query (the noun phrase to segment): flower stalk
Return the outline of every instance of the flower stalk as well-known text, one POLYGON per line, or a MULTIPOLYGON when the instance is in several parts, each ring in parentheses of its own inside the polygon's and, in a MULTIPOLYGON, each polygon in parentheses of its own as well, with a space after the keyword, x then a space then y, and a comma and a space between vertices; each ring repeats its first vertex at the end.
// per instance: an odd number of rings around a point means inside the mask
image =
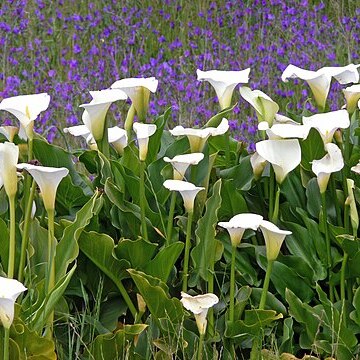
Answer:
POLYGON ((173 228, 174 214, 176 202, 176 192, 172 192, 171 196, 169 212, 167 228, 167 233, 166 240, 168 246, 171 243, 173 228))
POLYGON ((15 229, 16 225, 16 216, 15 195, 11 196, 9 196, 9 200, 10 220, 10 234, 9 249, 8 270, 8 278, 14 278, 15 259, 16 237, 15 229))
POLYGON ((146 223, 146 208, 145 187, 145 168, 146 164, 145 161, 140 161, 140 183, 139 192, 140 202, 141 222, 141 231, 142 237, 146 240, 148 240, 147 226, 146 223))
POLYGON ((188 213, 187 224, 186 236, 185 245, 184 255, 183 274, 183 278, 182 291, 187 293, 188 275, 189 259, 191 243, 191 228, 193 216, 193 211, 189 211, 188 213))

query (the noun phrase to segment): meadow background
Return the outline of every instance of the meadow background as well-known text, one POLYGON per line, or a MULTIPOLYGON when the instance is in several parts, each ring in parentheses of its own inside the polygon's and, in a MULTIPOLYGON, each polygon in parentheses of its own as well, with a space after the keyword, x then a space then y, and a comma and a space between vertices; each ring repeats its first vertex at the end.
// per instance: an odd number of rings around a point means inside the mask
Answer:
MULTIPOLYGON (((359 62, 360 26, 360 8, 356 6, 356 0, 322 1, 284 1, 280 0, 230 1, 121 1, 18 0, 2 2, 0 9, 0 99, 21 94, 48 92, 51 96, 50 107, 36 123, 37 131, 47 136, 48 140, 63 142, 62 128, 80 123, 82 111, 78 106, 91 100, 88 91, 107 88, 116 80, 128 77, 156 77, 159 81, 158 91, 151 98, 149 114, 154 117, 171 106, 173 123, 187 126, 203 124, 219 110, 215 93, 209 83, 196 81, 196 69, 240 70, 251 67, 249 87, 264 91, 285 110, 301 112, 304 102, 310 94, 308 86, 294 86, 293 81, 286 84, 280 81, 281 73, 289 63, 312 70, 325 66, 335 66, 359 62)), ((247 141, 252 150, 257 121, 248 104, 237 94, 233 97, 239 101, 230 120, 234 138, 247 141)), ((334 82, 328 97, 331 110, 339 109, 343 101, 338 83, 334 82)), ((122 124, 128 104, 112 106, 113 124, 122 124)), ((12 122, 7 113, 2 111, 0 118, 2 123, 12 122)))

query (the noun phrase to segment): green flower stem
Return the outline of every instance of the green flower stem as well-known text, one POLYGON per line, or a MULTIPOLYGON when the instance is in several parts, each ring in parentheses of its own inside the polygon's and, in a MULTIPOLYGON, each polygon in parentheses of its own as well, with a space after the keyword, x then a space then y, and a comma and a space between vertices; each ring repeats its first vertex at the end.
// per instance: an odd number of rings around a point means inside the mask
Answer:
POLYGON ((262 188, 260 181, 256 181, 256 186, 258 194, 260 199, 261 213, 263 217, 266 217, 265 207, 264 204, 265 204, 263 191, 262 188))
MULTIPOLYGON (((334 200, 335 209, 336 213, 337 223, 338 226, 342 226, 341 210, 339 204, 339 203, 337 200, 336 187, 335 183, 335 179, 332 175, 330 178, 330 189, 331 195, 334 200)), ((344 195, 345 199, 347 198, 348 194, 346 180, 345 178, 345 182, 344 185, 346 185, 344 189, 344 195)))
POLYGON ((125 118, 124 128, 127 132, 128 138, 128 142, 132 141, 131 140, 132 129, 134 118, 136 112, 135 108, 133 104, 132 103, 128 111, 126 119, 125 118))
POLYGON ((230 160, 231 162, 230 153, 230 135, 228 130, 225 134, 225 141, 226 143, 225 148, 226 164, 230 167, 231 165, 230 160))
POLYGON ((23 282, 27 250, 28 246, 29 239, 29 235, 31 216, 32 207, 36 189, 36 183, 34 179, 31 186, 30 193, 30 194, 27 201, 24 220, 22 237, 21 250, 19 267, 18 276, 18 281, 23 282))
POLYGON ((28 143, 28 161, 32 160, 33 158, 33 138, 29 138, 28 143))
POLYGON ((127 291, 121 281, 122 280, 119 280, 115 283, 130 311, 134 319, 137 319, 137 311, 127 291))
MULTIPOLYGON (((208 273, 208 292, 210 293, 214 293, 214 271, 215 255, 215 251, 212 255, 212 258, 209 266, 208 273)), ((208 310, 207 319, 208 320, 207 331, 208 335, 210 338, 214 336, 214 311, 212 307, 208 310)))
POLYGON ((171 195, 171 199, 169 213, 168 220, 166 237, 167 243, 166 245, 169 245, 171 243, 173 226, 174 216, 175 207, 176 203, 176 198, 177 194, 174 190, 171 195))
POLYGON ((183 292, 187 292, 188 272, 189 263, 189 259, 191 243, 191 228, 193 216, 193 211, 189 211, 188 213, 187 226, 186 236, 185 247, 183 270, 183 279, 182 290, 183 292))
POLYGON ((259 310, 263 310, 265 309, 267 294, 268 289, 270 280, 270 278, 273 266, 274 260, 269 260, 267 265, 266 274, 264 282, 259 306, 259 310))
POLYGON ((234 315, 235 295, 235 267, 236 253, 237 247, 233 245, 232 248, 231 266, 230 279, 230 295, 229 314, 229 320, 230 322, 234 322, 234 315))
POLYGON ((15 219, 16 221, 15 214, 16 209, 15 204, 15 195, 10 197, 9 196, 10 217, 10 230, 9 251, 8 268, 8 272, 7 274, 8 278, 14 278, 15 259, 16 239, 16 235, 15 230, 16 224, 15 219))
POLYGON ((279 209, 280 193, 280 189, 279 185, 276 185, 277 188, 276 191, 274 206, 273 210, 272 215, 271 221, 276 225, 278 222, 279 209))
POLYGON ((146 212, 145 214, 146 208, 145 187, 145 168, 146 164, 145 161, 140 161, 140 184, 139 193, 140 201, 141 221, 141 233, 142 237, 146 240, 148 240, 147 226, 146 221, 146 212))
POLYGON ((345 301, 345 274, 348 257, 348 255, 345 251, 344 254, 341 267, 340 276, 340 296, 342 301, 345 301))
POLYGON ((275 179, 275 175, 272 166, 270 166, 270 170, 269 189, 269 219, 272 219, 273 217, 274 203, 274 197, 275 179))
POLYGON ((204 334, 200 334, 199 341, 198 349, 197 354, 197 360, 202 360, 203 348, 204 338, 204 334))
POLYGON ((110 156, 110 152, 108 138, 108 125, 107 127, 108 122, 105 117, 104 127, 103 136, 101 140, 96 140, 97 145, 100 152, 101 152, 108 160, 110 156))
POLYGON ((4 334, 3 351, 3 360, 9 360, 9 345, 10 333, 10 329, 8 328, 4 328, 4 334))

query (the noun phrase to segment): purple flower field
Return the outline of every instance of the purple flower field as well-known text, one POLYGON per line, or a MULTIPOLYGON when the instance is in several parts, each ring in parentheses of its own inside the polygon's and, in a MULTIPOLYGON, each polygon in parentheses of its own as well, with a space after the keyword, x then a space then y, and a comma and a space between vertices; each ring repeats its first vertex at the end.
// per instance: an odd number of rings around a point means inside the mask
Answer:
MULTIPOLYGON (((281 83, 280 76, 286 66, 291 63, 306 69, 316 70, 321 67, 359 63, 360 25, 360 9, 356 9, 356 1, 284 1, 280 0, 262 1, 204 1, 200 2, 174 1, 155 2, 147 1, 75 1, 61 0, 55 1, 3 1, 0 10, 0 42, 2 51, 0 57, 0 99, 21 94, 48 92, 51 96, 50 106, 35 127, 51 141, 59 137, 59 128, 80 123, 82 110, 77 106, 90 100, 88 91, 107 88, 116 80, 128 77, 156 77, 159 81, 158 91, 151 99, 149 116, 161 114, 171 105, 173 124, 201 125, 219 110, 215 92, 209 83, 196 81, 196 69, 240 70, 251 67, 249 87, 261 90, 277 101, 283 114, 288 103, 288 110, 300 114, 311 90, 306 86, 281 83)), ((236 91, 233 99, 239 102, 230 120, 233 135, 240 140, 252 140, 256 131, 254 112, 236 91)), ((128 104, 112 107, 113 123, 121 124, 128 108, 128 104)), ((339 91, 330 89, 329 103, 332 110, 338 109, 344 102, 339 91)), ((6 113, 1 113, 1 123, 12 121, 6 113)))

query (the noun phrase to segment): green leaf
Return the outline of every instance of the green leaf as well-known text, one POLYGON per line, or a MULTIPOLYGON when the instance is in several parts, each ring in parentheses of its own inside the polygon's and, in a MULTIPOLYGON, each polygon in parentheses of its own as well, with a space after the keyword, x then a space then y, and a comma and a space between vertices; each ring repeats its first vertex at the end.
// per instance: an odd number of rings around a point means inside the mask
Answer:
POLYGON ((296 172, 292 172, 291 176, 287 176, 283 182, 280 187, 282 196, 283 194, 291 205, 291 206, 303 208, 303 210, 306 206, 306 198, 304 190, 302 186, 300 178, 296 176, 296 172))
POLYGON ((237 105, 237 103, 233 104, 235 105, 226 108, 222 110, 211 118, 208 121, 205 125, 204 128, 209 127, 216 127, 220 124, 221 120, 225 117, 226 118, 233 110, 237 105))
POLYGON ((311 128, 308 137, 304 140, 300 142, 301 150, 301 166, 308 171, 311 171, 311 164, 313 160, 317 159, 321 159, 326 153, 324 146, 323 141, 319 133, 315 128, 311 128))
POLYGON ((293 318, 289 317, 291 318, 286 318, 283 323, 283 334, 281 338, 281 342, 279 348, 279 353, 283 353, 285 352, 293 354, 294 352, 294 341, 293 318))
POLYGON ((360 326, 360 285, 356 290, 354 295, 352 305, 353 303, 354 309, 350 314, 350 318, 359 326, 360 326))
POLYGON ((209 273, 209 269, 212 269, 215 261, 216 239, 215 241, 216 227, 218 220, 217 213, 221 205, 221 178, 213 185, 213 193, 206 203, 206 210, 204 216, 199 219, 197 227, 195 231, 197 244, 191 252, 191 256, 194 266, 193 272, 196 276, 193 281, 197 283, 200 276, 205 280, 208 280, 209 273))

